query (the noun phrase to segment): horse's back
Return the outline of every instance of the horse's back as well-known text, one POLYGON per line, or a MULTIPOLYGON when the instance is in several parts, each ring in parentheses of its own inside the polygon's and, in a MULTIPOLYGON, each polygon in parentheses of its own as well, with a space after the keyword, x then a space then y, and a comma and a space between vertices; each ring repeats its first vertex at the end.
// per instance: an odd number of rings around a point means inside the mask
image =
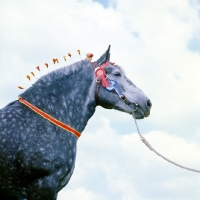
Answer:
POLYGON ((4 149, 6 149, 6 151, 11 150, 15 150, 15 143, 19 141, 15 138, 18 137, 17 131, 18 133, 17 127, 19 127, 20 122, 22 119, 22 110, 18 102, 19 101, 13 101, 6 106, 0 110, 0 144, 1 156, 4 149))
POLYGON ((13 101, 6 106, 4 108, 0 109, 0 159, 0 197, 2 200, 5 199, 18 199, 13 196, 7 196, 6 194, 8 191, 9 195, 12 195, 9 190, 9 186, 12 191, 14 185, 18 182, 17 177, 13 177, 13 173, 14 174, 16 175, 19 171, 17 166, 19 165, 18 161, 17 154, 19 143, 17 131, 17 127, 19 126, 19 122, 18 119, 20 119, 20 106, 17 101, 13 101))
POLYGON ((6 106, 0 110, 0 152, 1 150, 0 159, 3 153, 8 154, 10 150, 15 150, 15 146, 16 138, 15 140, 16 134, 16 129, 18 122, 19 116, 19 112, 17 115, 17 109, 20 106, 16 105, 19 103, 17 101, 13 101, 6 106), (9 147, 13 146, 12 147, 12 148, 9 147))

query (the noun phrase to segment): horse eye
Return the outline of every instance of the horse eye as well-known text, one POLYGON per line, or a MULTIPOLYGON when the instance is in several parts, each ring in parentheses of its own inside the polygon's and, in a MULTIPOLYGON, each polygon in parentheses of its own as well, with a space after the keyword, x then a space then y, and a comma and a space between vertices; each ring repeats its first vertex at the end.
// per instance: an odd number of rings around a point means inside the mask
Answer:
POLYGON ((118 72, 114 73, 115 76, 120 76, 122 75, 118 72))

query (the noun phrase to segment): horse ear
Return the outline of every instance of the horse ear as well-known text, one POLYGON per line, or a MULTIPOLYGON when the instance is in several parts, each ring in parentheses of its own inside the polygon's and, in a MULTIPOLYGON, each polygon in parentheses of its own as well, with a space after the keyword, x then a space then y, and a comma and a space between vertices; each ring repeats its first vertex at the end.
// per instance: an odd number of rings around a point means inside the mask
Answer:
POLYGON ((109 45, 108 48, 104 54, 96 61, 99 66, 100 66, 104 63, 110 60, 110 49, 111 45, 109 45))

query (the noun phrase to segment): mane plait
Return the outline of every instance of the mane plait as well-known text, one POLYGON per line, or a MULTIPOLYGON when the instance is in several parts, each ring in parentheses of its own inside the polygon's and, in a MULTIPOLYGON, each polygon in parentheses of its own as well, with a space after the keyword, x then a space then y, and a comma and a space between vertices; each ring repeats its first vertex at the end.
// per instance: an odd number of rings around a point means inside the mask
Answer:
MULTIPOLYGON (((58 69, 62 69, 60 67, 60 63, 58 58, 53 58, 51 64, 50 64, 46 62, 45 61, 44 65, 48 71, 48 73, 46 75, 50 73, 50 69, 51 71, 52 72, 58 69), (52 66, 53 63, 53 68, 52 66)), ((35 69, 36 69, 35 71, 31 71, 30 73, 26 75, 26 77, 32 84, 32 78, 34 77, 35 81, 36 80, 40 79, 36 76, 36 73, 40 73, 40 77, 43 76, 42 69, 42 67, 38 65, 35 69)), ((66 63, 66 67, 72 66, 74 63, 72 58, 72 54, 69 52, 67 55, 67 56, 63 56, 64 62, 66 63), (72 64, 71 63, 69 66, 68 61, 67 57, 70 59, 72 64)), ((86 56, 85 60, 91 61, 93 56, 93 54, 91 53, 87 53, 86 56)), ((82 61, 81 52, 78 48, 77 52, 80 57, 80 58, 82 61)), ((25 88, 23 86, 19 86, 17 87, 21 90, 25 88)), ((65 72, 66 74, 66 71, 65 72)))

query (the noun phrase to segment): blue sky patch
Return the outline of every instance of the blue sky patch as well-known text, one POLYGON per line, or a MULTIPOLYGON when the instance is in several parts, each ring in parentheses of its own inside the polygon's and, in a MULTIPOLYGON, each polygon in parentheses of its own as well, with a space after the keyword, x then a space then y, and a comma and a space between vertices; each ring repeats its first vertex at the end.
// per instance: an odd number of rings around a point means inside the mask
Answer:
POLYGON ((132 32, 132 35, 136 38, 140 37, 139 36, 139 33, 137 31, 133 31, 135 32, 132 32))
POLYGON ((94 0, 92 1, 97 2, 101 4, 106 8, 107 8, 109 4, 109 0, 94 0))
POLYGON ((200 54, 200 39, 195 37, 191 38, 193 39, 190 39, 187 45, 188 49, 195 52, 199 52, 200 54))

